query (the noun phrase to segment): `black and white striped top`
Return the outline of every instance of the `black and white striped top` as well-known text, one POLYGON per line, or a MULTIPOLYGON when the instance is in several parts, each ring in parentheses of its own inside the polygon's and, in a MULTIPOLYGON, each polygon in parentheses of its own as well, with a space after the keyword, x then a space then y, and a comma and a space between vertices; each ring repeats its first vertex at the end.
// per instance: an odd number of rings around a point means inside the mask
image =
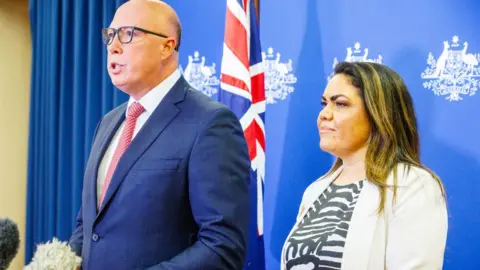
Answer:
POLYGON ((363 180, 352 184, 339 186, 332 183, 319 197, 287 240, 285 248, 285 265, 287 270, 300 270, 341 269, 341 265, 345 241, 353 211, 363 185, 363 180))

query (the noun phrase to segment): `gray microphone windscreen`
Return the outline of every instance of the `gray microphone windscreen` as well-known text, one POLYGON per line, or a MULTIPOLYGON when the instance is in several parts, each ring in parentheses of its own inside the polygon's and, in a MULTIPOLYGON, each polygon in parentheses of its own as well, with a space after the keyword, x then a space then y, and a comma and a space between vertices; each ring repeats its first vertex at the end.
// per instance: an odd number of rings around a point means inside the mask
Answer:
POLYGON ((11 220, 7 218, 0 218, 0 270, 6 270, 16 255, 18 251, 20 244, 20 239, 18 227, 16 223, 11 220))

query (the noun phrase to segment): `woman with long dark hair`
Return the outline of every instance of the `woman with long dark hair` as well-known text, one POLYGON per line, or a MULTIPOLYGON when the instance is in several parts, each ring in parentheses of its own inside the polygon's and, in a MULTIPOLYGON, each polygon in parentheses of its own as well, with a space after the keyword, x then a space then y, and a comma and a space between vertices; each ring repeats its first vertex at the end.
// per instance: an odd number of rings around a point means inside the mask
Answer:
POLYGON ((357 270, 396 269, 441 269, 446 242, 448 222, 444 188, 439 177, 420 162, 419 138, 415 113, 412 99, 402 78, 392 69, 380 64, 363 62, 343 62, 338 64, 322 96, 322 109, 317 120, 321 149, 335 156, 336 160, 330 170, 306 189, 300 207, 296 222, 286 240, 282 253, 282 269, 353 269, 357 270))

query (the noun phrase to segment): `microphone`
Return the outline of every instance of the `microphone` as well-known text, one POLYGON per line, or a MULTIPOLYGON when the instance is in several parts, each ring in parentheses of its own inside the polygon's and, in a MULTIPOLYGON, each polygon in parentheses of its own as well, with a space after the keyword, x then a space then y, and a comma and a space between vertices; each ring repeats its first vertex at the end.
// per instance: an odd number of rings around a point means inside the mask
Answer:
POLYGON ((52 240, 42 244, 39 244, 35 253, 31 261, 28 265, 24 267, 24 270, 43 270, 47 269, 52 270, 75 270, 79 268, 81 264, 82 259, 75 254, 71 249, 67 242, 62 242, 55 237, 52 240))
POLYGON ((20 237, 18 227, 16 223, 11 220, 7 218, 1 218, 0 221, 0 270, 6 270, 18 252, 20 244, 20 237))

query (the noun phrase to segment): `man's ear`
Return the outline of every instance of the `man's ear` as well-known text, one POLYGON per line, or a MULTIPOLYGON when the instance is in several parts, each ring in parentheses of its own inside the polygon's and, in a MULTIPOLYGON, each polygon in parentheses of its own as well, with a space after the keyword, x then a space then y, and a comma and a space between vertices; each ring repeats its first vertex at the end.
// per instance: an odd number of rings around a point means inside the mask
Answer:
POLYGON ((163 57, 166 58, 167 58, 172 54, 175 49, 176 45, 176 41, 172 38, 168 38, 166 42, 165 42, 163 47, 162 48, 161 52, 163 57))

